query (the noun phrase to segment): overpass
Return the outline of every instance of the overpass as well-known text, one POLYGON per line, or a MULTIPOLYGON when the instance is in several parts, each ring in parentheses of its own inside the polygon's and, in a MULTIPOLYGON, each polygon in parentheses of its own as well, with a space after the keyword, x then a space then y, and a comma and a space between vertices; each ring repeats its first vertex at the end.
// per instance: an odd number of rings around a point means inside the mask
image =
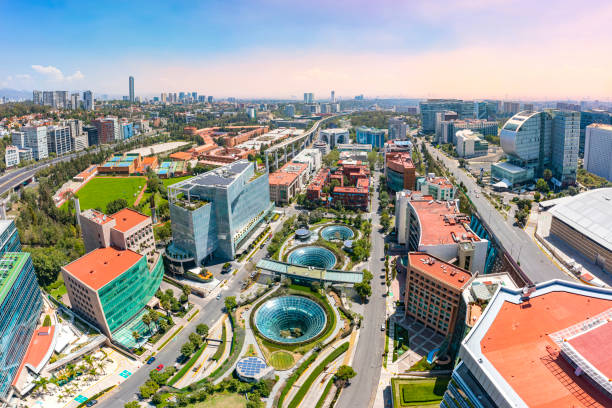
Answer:
POLYGON ((326 283, 331 284, 353 285, 362 282, 363 278, 363 271, 346 271, 303 266, 269 259, 261 259, 256 265, 257 268, 272 275, 280 276, 282 278, 286 277, 294 280, 310 282, 319 281, 322 285, 326 283))

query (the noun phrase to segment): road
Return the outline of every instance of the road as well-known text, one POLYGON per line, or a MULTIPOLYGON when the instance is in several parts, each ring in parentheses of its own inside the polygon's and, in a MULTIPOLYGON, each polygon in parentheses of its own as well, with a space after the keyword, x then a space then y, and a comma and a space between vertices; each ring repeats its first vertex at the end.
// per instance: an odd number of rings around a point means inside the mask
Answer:
MULTIPOLYGON (((166 367, 173 366, 180 355, 180 349, 182 345, 188 341, 189 334, 193 332, 198 324, 203 323, 210 327, 224 314, 224 297, 229 296, 239 296, 242 282, 247 278, 249 273, 243 265, 235 275, 231 276, 229 282, 226 286, 226 289, 222 290, 222 296, 219 300, 213 298, 209 301, 189 324, 185 327, 157 354, 155 363, 151 366, 145 365, 130 376, 127 380, 120 384, 117 390, 108 398, 100 402, 96 407, 105 408, 112 408, 123 407, 126 402, 136 400, 139 387, 145 383, 149 378, 149 372, 155 368, 158 364, 162 364, 166 367)), ((255 264, 267 254, 267 245, 256 253, 250 260, 255 264)), ((227 274, 222 276, 227 279, 227 274)), ((278 228, 283 224, 279 223, 278 228)))
MULTIPOLYGON (((369 265, 370 270, 374 276, 372 283, 372 295, 365 309, 363 319, 352 365, 357 374, 351 381, 350 385, 341 393, 337 406, 340 408, 369 407, 373 405, 382 367, 382 355, 384 351, 384 345, 385 337, 381 327, 385 322, 385 303, 386 285, 384 277, 384 236, 380 231, 380 217, 378 213, 378 191, 373 197, 371 219, 373 224, 371 237, 372 243, 371 255, 369 265)), ((380 173, 376 172, 373 176, 375 191, 377 191, 378 181, 380 173)))
POLYGON ((468 188, 468 193, 482 220, 494 234, 497 241, 501 246, 520 266, 523 271, 534 284, 554 279, 560 279, 569 280, 570 278, 556 266, 552 262, 542 251, 533 240, 523 229, 509 224, 503 217, 483 195, 473 193, 481 190, 474 179, 460 168, 457 161, 449 158, 428 143, 425 145, 434 158, 441 159, 446 166, 454 175, 458 182, 462 182, 468 188))

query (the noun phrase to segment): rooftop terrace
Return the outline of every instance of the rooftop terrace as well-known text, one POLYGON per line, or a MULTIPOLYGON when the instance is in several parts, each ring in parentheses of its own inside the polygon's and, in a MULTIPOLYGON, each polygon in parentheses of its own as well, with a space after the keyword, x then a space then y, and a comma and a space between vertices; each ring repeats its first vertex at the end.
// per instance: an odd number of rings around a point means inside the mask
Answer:
POLYGON ((0 305, 3 303, 6 297, 17 278, 20 272, 28 259, 29 253, 17 252, 5 252, 0 259, 0 305))

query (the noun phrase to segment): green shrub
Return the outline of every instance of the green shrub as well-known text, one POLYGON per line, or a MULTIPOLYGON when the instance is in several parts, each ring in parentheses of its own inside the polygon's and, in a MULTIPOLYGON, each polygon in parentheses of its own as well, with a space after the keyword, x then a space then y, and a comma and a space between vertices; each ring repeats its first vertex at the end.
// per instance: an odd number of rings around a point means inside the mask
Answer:
POLYGON ((48 327, 51 326, 51 319, 49 315, 45 315, 44 322, 43 320, 43 325, 44 327, 48 327))
POLYGON ((286 381, 284 386, 279 397, 278 406, 282 407, 284 399, 294 384, 303 372, 314 362, 318 355, 318 352, 313 352, 308 359, 305 360, 294 372, 286 381))

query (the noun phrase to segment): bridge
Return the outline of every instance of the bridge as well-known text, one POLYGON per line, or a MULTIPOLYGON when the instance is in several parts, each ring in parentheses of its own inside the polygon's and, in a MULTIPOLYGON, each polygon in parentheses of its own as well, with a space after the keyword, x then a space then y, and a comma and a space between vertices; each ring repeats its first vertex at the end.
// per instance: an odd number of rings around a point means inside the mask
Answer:
POLYGON ((287 277, 293 280, 310 282, 317 281, 323 283, 350 285, 362 282, 363 278, 363 271, 345 271, 303 266, 269 259, 262 259, 257 263, 256 267, 261 270, 280 277, 287 277))

